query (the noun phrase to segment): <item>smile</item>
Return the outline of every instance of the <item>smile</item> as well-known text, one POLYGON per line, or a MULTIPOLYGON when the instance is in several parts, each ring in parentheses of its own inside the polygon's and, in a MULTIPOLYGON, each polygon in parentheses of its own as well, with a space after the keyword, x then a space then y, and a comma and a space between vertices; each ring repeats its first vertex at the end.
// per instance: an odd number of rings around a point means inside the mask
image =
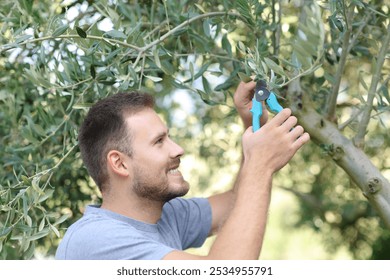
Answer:
POLYGON ((167 172, 170 174, 178 174, 179 172, 178 168, 174 169, 172 169, 167 172))

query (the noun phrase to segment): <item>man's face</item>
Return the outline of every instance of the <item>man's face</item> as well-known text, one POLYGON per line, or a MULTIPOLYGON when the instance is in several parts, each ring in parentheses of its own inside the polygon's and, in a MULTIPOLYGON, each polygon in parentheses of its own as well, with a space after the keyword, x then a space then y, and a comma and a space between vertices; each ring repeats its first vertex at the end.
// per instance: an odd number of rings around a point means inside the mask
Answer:
POLYGON ((184 179, 178 168, 180 163, 180 157, 184 154, 184 150, 169 138, 168 130, 166 126, 152 109, 145 109, 138 113, 127 118, 126 123, 131 130, 133 155, 131 159, 133 168, 134 177, 132 181, 132 187, 135 194, 142 198, 146 198, 150 200, 165 202, 173 198, 185 195, 189 189, 189 184, 184 179))

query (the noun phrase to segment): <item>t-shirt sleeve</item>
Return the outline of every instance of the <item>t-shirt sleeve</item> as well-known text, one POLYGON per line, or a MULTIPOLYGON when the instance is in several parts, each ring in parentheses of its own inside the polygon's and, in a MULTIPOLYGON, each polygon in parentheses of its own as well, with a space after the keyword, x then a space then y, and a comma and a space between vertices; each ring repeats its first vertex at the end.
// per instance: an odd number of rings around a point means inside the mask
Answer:
POLYGON ((193 198, 189 199, 177 198, 168 202, 164 207, 163 215, 169 220, 169 223, 173 224, 177 229, 179 237, 182 243, 183 250, 193 247, 200 247, 204 243, 210 232, 212 219, 211 206, 206 198, 193 198))

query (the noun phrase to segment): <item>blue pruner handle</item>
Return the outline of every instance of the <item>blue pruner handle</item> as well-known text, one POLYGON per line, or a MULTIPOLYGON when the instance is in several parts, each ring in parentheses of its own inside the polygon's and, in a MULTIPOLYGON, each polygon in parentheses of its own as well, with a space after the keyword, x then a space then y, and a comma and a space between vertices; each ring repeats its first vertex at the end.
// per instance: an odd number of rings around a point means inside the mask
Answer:
POLYGON ((278 113, 283 110, 283 107, 279 104, 275 95, 273 92, 270 92, 270 94, 266 101, 267 104, 270 110, 275 113, 278 113))
POLYGON ((252 100, 252 107, 250 111, 252 114, 252 120, 253 132, 255 132, 260 129, 260 118, 262 115, 262 106, 261 102, 258 102, 254 97, 252 100))

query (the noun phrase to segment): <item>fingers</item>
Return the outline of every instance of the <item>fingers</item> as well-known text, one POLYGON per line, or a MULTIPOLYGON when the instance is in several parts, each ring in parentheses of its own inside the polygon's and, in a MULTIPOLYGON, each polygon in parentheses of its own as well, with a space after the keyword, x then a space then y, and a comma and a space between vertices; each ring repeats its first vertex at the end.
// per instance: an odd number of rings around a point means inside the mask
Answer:
POLYGON ((239 87, 241 87, 246 90, 249 91, 255 89, 256 85, 256 81, 255 83, 253 80, 246 83, 244 82, 240 82, 239 87))
POLYGON ((289 137, 294 143, 297 147, 301 147, 303 144, 307 143, 310 139, 310 135, 304 131, 303 127, 299 125, 297 127, 298 120, 296 117, 291 115, 292 113, 291 109, 285 108, 280 112, 270 121, 265 126, 271 127, 273 126, 282 128, 283 133, 287 133, 289 137))
POLYGON ((256 82, 252 81, 246 83, 242 82, 241 81, 237 88, 235 94, 237 96, 241 96, 245 97, 249 94, 252 94, 253 97, 253 93, 256 86, 256 82))
POLYGON ((275 116, 271 121, 270 124, 272 123, 273 124, 276 126, 280 126, 285 123, 285 122, 291 115, 291 109, 287 108, 284 109, 276 115, 275 116))
POLYGON ((310 135, 306 132, 304 133, 298 138, 296 140, 293 144, 294 148, 297 150, 301 148, 304 144, 310 141, 310 135))
POLYGON ((291 116, 280 126, 287 132, 293 130, 295 130, 295 128, 294 128, 298 121, 296 117, 295 116, 291 116))
POLYGON ((272 121, 274 124, 274 125, 282 127, 284 130, 284 131, 288 132, 296 129, 294 128, 298 121, 298 119, 294 116, 291 115, 292 112, 291 111, 289 108, 285 108, 287 109, 284 109, 274 117, 272 121))
POLYGON ((240 82, 234 94, 233 100, 234 100, 235 107, 244 109, 245 108, 250 104, 254 94, 254 89, 256 85, 257 84, 253 81, 247 82, 249 83, 240 82))
POLYGON ((271 125, 271 121, 275 126, 280 126, 283 130, 284 132, 288 133, 289 136, 292 140, 294 145, 296 149, 298 149, 310 140, 310 136, 308 133, 304 132, 304 128, 300 125, 296 126, 298 121, 297 117, 290 115, 292 114, 291 109, 288 108, 284 109, 273 118, 270 122, 271 125))
POLYGON ((293 139, 296 139, 301 136, 304 132, 304 130, 302 126, 297 126, 292 129, 291 128, 290 135, 293 139))

